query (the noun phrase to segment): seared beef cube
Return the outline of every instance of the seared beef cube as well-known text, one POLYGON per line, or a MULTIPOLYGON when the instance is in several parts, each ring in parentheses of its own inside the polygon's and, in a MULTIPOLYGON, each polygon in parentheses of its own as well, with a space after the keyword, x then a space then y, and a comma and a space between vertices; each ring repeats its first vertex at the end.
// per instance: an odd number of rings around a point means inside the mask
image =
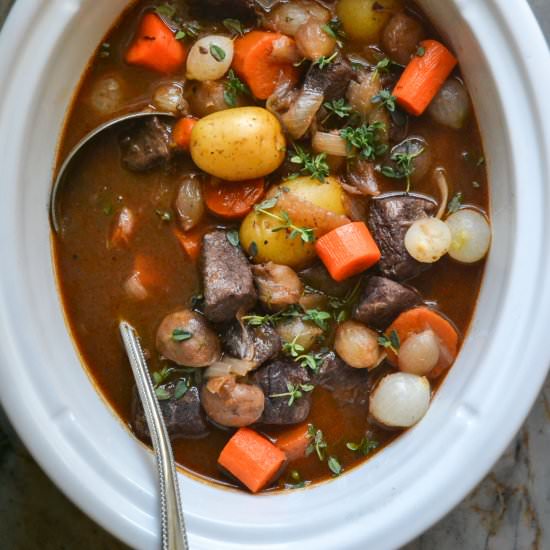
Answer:
POLYGON ((157 117, 148 117, 143 120, 139 120, 130 127, 127 132, 122 135, 120 139, 120 145, 123 164, 129 169, 138 172, 145 171, 160 165, 170 160, 173 154, 173 148, 171 147, 172 135, 172 127, 167 123, 161 120, 157 117))
POLYGON ((255 13, 255 0, 190 0, 190 4, 193 14, 202 17, 213 19, 222 19, 228 17, 250 19, 254 17, 255 13))
POLYGON ((437 205, 432 199, 417 195, 398 194, 374 199, 371 204, 368 221, 369 228, 382 254, 381 259, 378 265, 380 271, 384 276, 401 281, 416 277, 431 265, 420 263, 410 256, 406 249, 404 241, 406 232, 415 220, 434 215, 437 205))
POLYGON ((277 333, 271 326, 265 325, 258 327, 254 327, 247 325, 242 325, 238 321, 234 321, 223 331, 222 338, 225 348, 230 355, 242 359, 254 362, 260 365, 266 361, 275 357, 281 349, 282 345, 280 337, 277 333))
MULTIPOLYGON (((172 440, 183 438, 198 438, 206 436, 209 432, 200 401, 199 390, 195 386, 190 387, 180 399, 175 398, 176 382, 171 382, 162 387, 170 394, 170 399, 159 400, 160 409, 163 415, 168 433, 172 440)), ((135 389, 133 397, 132 409, 133 417, 132 425, 137 436, 144 441, 150 441, 150 434, 147 424, 142 404, 135 389)))
POLYGON ((373 276, 368 281, 357 304, 354 309, 352 316, 355 319, 375 329, 384 330, 392 323, 399 314, 422 303, 422 298, 416 291, 392 280, 383 277, 373 276))
POLYGON ((306 369, 294 362, 275 361, 260 368, 254 375, 254 379, 265 394, 265 406, 260 422, 267 424, 282 425, 296 424, 305 420, 309 414, 311 405, 311 392, 301 390, 299 386, 309 384, 309 377, 306 369), (273 397, 277 395, 289 393, 289 387, 298 388, 303 395, 295 400, 289 405, 290 396, 273 397))
POLYGON ((351 78, 353 73, 351 64, 345 57, 341 57, 321 69, 318 64, 312 64, 306 75, 304 82, 304 89, 320 90, 324 95, 325 102, 344 97, 351 78))
POLYGON ((333 352, 330 352, 323 360, 318 371, 313 377, 313 383, 322 387, 332 393, 334 398, 341 404, 347 405, 351 404, 363 406, 368 404, 369 392, 369 376, 368 369, 358 369, 351 367, 340 358, 333 352))
POLYGON ((312 288, 330 296, 342 298, 352 291, 358 280, 358 277, 353 277, 340 282, 335 281, 330 275, 324 264, 317 263, 312 266, 302 270, 298 274, 304 283, 312 288))
POLYGON ((227 238, 226 231, 215 231, 204 236, 201 257, 201 267, 204 290, 204 315, 213 322, 224 322, 232 320, 239 310, 246 311, 252 308, 256 302, 257 297, 250 265, 245 255, 240 247, 232 245, 227 238))

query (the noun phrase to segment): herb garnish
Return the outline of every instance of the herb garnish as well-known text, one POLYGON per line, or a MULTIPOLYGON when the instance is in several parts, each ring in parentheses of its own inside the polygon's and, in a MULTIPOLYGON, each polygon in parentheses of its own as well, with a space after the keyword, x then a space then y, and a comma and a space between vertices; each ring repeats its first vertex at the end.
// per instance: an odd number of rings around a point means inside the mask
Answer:
POLYGON ((312 63, 312 67, 313 66, 317 65, 322 71, 324 69, 333 62, 336 58, 338 54, 338 51, 335 51, 332 55, 328 57, 324 56, 321 56, 312 63))
POLYGON ((338 476, 343 472, 343 468, 337 458, 333 456, 329 456, 328 459, 327 463, 330 470, 336 478, 338 476))
POLYGON ((193 335, 192 333, 181 328, 176 328, 172 331, 171 338, 174 342, 182 342, 190 339, 193 335))
POLYGON ((163 222, 167 222, 171 221, 172 217, 171 213, 169 211, 160 209, 155 209, 155 213, 163 222))
POLYGON ((343 322, 347 320, 349 307, 357 299, 360 289, 362 281, 360 277, 353 289, 350 290, 343 299, 335 297, 329 297, 329 307, 334 310, 333 312, 333 316, 338 323, 343 322))
POLYGON ((290 408, 293 405, 295 401, 303 397, 303 392, 310 392, 314 389, 314 385, 310 384, 303 384, 295 385, 290 382, 287 382, 287 387, 288 391, 284 393, 275 394, 269 395, 269 398, 276 398, 289 397, 288 403, 287 403, 290 408))
POLYGON ((364 457, 369 454, 376 449, 379 445, 378 441, 363 437, 359 443, 355 443, 351 442, 346 443, 346 447, 350 450, 354 452, 360 451, 364 457))
POLYGON ((248 325, 257 327, 262 326, 267 324, 272 326, 283 319, 288 318, 292 318, 299 317, 300 313, 296 307, 292 306, 286 309, 272 314, 264 315, 256 315, 254 314, 241 317, 248 325))
POLYGON ((390 113, 394 113, 396 109, 396 97, 388 90, 383 89, 371 99, 371 103, 376 104, 380 104, 386 108, 390 113))
POLYGON ((311 352, 310 353, 301 355, 295 358, 295 362, 299 363, 301 367, 306 368, 310 368, 313 372, 317 372, 323 359, 324 359, 327 353, 321 352, 315 353, 311 352))
POLYGON ((418 151, 410 153, 395 153, 391 156, 391 160, 396 163, 396 167, 388 166, 377 167, 377 170, 381 172, 384 176, 394 179, 401 179, 405 178, 407 183, 406 188, 407 194, 410 190, 411 186, 410 176, 414 173, 415 167, 413 161, 424 152, 424 147, 421 147, 418 151))
POLYGON ((216 61, 220 62, 224 60, 226 56, 226 52, 219 46, 215 44, 210 44, 209 50, 211 55, 216 61))
POLYGON ((238 230, 234 229, 232 229, 226 233, 226 237, 229 242, 232 246, 237 247, 240 245, 240 239, 238 230))
POLYGON ((399 67, 401 66, 397 64, 389 59, 389 58, 386 57, 382 59, 376 64, 375 69, 373 73, 373 77, 374 77, 381 73, 387 73, 391 70, 392 66, 396 66, 399 67))
POLYGON ((458 211, 462 205, 463 200, 463 196, 462 192, 457 192, 452 198, 449 202, 447 210, 447 214, 449 215, 454 213, 458 211))
POLYGON ((310 309, 306 310, 305 314, 302 318, 303 321, 312 321, 320 328, 324 331, 328 330, 328 325, 327 320, 331 318, 330 313, 316 309, 310 309))
POLYGON ((250 95, 250 91, 247 85, 242 82, 232 69, 230 69, 227 74, 227 78, 224 84, 224 100, 227 105, 231 107, 236 107, 237 99, 240 94, 250 95))
POLYGON ((177 382, 174 393, 174 398, 177 400, 184 396, 186 392, 187 392, 189 388, 187 380, 183 379, 181 379, 177 382))
POLYGON ((342 23, 338 17, 334 17, 334 18, 330 20, 328 24, 324 24, 321 28, 327 35, 331 37, 335 40, 338 47, 343 48, 343 41, 346 37, 346 35, 342 28, 342 23))
POLYGON ((229 32, 233 33, 233 34, 242 36, 244 34, 244 30, 242 24, 239 20, 235 19, 228 18, 223 20, 223 24, 229 32))
MULTIPOLYGON (((295 154, 290 159, 291 163, 301 165, 300 172, 302 174, 308 174, 313 178, 323 183, 325 182, 325 178, 329 176, 330 170, 327 162, 326 161, 327 156, 326 153, 322 153, 315 155, 308 153, 302 148, 295 144, 294 147, 295 154)), ((300 174, 295 174, 294 177, 296 177, 300 174)))
POLYGON ((111 47, 110 43, 104 42, 103 44, 102 42, 100 49, 99 54, 98 54, 100 58, 108 58, 110 55, 110 47, 111 47))
POLYGON ((291 342, 284 342, 282 347, 282 351, 293 358, 297 358, 301 352, 305 351, 304 346, 296 342, 300 338, 301 334, 297 334, 291 342))
POLYGON ((390 349, 394 353, 397 355, 399 353, 400 345, 400 339, 398 333, 394 330, 392 330, 389 337, 384 334, 378 337, 378 341, 379 345, 386 349, 390 349))
POLYGON ((293 224, 289 216, 285 211, 281 211, 279 215, 269 211, 271 209, 277 204, 278 199, 278 195, 277 195, 269 199, 265 200, 261 203, 255 206, 254 210, 280 222, 282 224, 271 229, 272 232, 286 231, 290 230, 289 238, 292 239, 299 236, 302 241, 306 243, 311 243, 315 241, 314 228, 299 227, 293 224))
POLYGON ((426 51, 425 47, 421 46, 417 48, 416 55, 418 57, 422 57, 424 56, 426 51))
POLYGON ((322 461, 325 459, 327 444, 324 438, 323 432, 319 429, 316 429, 313 424, 308 424, 307 433, 308 438, 311 440, 306 450, 306 456, 310 455, 315 451, 319 460, 322 461))
POLYGON ((347 143, 349 155, 353 157, 357 150, 361 159, 373 160, 387 151, 387 145, 380 142, 379 131, 386 132, 385 124, 381 122, 375 122, 371 124, 364 124, 357 128, 348 127, 341 130, 340 135, 347 143))
POLYGON ((176 8, 175 6, 171 4, 165 3, 165 4, 158 6, 154 8, 155 13, 160 16, 168 19, 172 19, 175 16, 176 12, 176 8))
POLYGON ((107 216, 111 216, 113 214, 114 210, 112 204, 107 204, 102 208, 103 214, 107 216))
POLYGON ((341 99, 337 99, 326 102, 323 105, 325 109, 329 111, 329 116, 333 114, 337 116, 342 119, 344 119, 350 116, 352 112, 352 106, 346 102, 342 97, 341 99))

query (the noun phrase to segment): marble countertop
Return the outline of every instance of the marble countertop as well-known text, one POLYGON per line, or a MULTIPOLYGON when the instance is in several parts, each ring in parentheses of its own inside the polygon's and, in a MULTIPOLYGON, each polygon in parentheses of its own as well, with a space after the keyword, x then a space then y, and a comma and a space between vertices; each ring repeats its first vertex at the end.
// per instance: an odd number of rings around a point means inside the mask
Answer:
MULTIPOLYGON (((406 546, 404 550, 550 550, 550 376, 530 415, 519 433, 491 472, 463 502, 443 519, 420 537, 406 546)), ((116 550, 126 548, 100 528, 69 502, 43 473, 23 447, 0 410, 0 549, 5 550, 31 550, 88 549, 116 550)), ((529 0, 539 19, 546 35, 550 40, 550 0, 529 0)), ((0 0, 0 27, 6 16, 14 0, 0 0)))

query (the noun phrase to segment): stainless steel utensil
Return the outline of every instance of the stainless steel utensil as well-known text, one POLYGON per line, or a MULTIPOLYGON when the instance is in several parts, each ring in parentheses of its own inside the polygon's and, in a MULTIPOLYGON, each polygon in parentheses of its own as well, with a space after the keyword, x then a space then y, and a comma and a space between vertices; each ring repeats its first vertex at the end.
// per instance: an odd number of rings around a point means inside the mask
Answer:
POLYGON ((151 116, 170 117, 174 117, 173 113, 150 111, 145 111, 141 112, 136 112, 120 116, 104 123, 93 130, 85 136, 74 146, 65 159, 56 177, 50 196, 50 202, 49 206, 51 222, 53 229, 57 234, 59 231, 59 225, 58 198, 59 192, 65 181, 65 177, 68 171, 69 166, 83 148, 92 140, 104 131, 111 129, 115 126, 129 121, 151 116))
POLYGON ((189 550, 185 525, 181 506, 179 488, 172 449, 162 414, 156 396, 136 330, 127 321, 120 321, 119 328, 135 379, 139 395, 143 406, 155 453, 159 479, 161 510, 162 550, 189 550))

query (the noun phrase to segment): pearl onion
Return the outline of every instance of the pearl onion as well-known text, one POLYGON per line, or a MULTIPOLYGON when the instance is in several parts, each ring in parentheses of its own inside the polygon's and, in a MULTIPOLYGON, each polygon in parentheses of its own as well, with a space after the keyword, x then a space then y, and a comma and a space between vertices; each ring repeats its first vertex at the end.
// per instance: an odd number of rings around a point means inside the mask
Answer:
POLYGON ((419 262, 426 263, 433 263, 439 260, 443 255, 447 253, 451 244, 451 232, 446 223, 436 218, 422 218, 414 222, 408 230, 405 236, 405 246, 410 255, 419 262))
POLYGON ((216 80, 222 78, 229 69, 233 59, 234 52, 233 41, 229 38, 225 36, 215 35, 210 35, 200 39, 192 46, 187 59, 187 78, 201 81, 216 80))
POLYGON ((472 209, 462 209, 448 217, 446 221, 451 233, 451 245, 449 249, 449 255, 455 260, 466 263, 473 263, 483 259, 489 250, 491 239, 491 229, 489 224, 484 215, 477 211, 472 209))
POLYGON ((369 407, 371 415, 379 422, 385 426, 399 428, 407 428, 416 424, 426 413, 429 407, 431 395, 430 384, 426 378, 407 373, 399 372, 387 376, 382 379, 371 396, 369 407))
POLYGON ((400 346, 398 357, 398 365, 400 370, 412 374, 421 375, 426 375, 438 364, 440 356, 440 345, 437 337, 432 330, 427 330, 420 333, 413 334, 406 339, 400 346))

